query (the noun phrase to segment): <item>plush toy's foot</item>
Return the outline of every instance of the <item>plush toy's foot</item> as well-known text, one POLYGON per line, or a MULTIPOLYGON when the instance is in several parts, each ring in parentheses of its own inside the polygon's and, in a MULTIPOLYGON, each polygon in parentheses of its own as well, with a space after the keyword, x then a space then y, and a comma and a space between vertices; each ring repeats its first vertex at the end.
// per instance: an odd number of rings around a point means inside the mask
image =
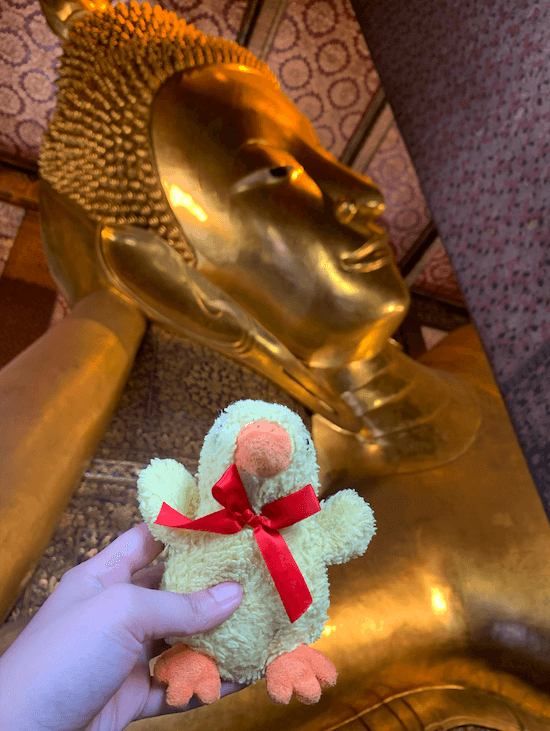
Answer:
POLYGON ((293 692, 298 700, 306 704, 313 704, 318 702, 321 696, 321 687, 334 686, 337 678, 337 672, 332 662, 319 651, 306 645, 301 645, 293 651, 280 655, 268 665, 266 672, 267 693, 273 702, 279 704, 289 704, 293 692))
POLYGON ((166 700, 169 705, 175 707, 184 707, 189 701, 195 693, 200 701, 206 704, 212 703, 220 698, 221 684, 220 677, 214 660, 189 648, 181 642, 163 653, 156 662, 154 668, 154 677, 159 682, 168 684, 166 695, 166 700))

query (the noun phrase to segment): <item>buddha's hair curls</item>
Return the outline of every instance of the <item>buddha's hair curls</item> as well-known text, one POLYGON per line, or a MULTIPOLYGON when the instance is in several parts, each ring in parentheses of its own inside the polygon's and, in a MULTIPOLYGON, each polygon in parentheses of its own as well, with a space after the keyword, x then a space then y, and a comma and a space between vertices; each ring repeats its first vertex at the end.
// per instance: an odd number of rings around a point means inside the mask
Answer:
POLYGON ((277 87, 277 81, 268 67, 244 48, 231 41, 205 35, 172 13, 145 3, 141 6, 132 0, 128 9, 122 4, 113 7, 109 4, 73 24, 63 50, 58 82, 57 109, 45 137, 39 160, 40 173, 56 191, 82 206, 93 220, 114 224, 131 224, 154 231, 176 248, 190 265, 195 265, 195 253, 183 236, 166 198, 156 171, 148 133, 149 120, 153 96, 167 78, 184 69, 218 63, 243 64, 258 71, 277 87))

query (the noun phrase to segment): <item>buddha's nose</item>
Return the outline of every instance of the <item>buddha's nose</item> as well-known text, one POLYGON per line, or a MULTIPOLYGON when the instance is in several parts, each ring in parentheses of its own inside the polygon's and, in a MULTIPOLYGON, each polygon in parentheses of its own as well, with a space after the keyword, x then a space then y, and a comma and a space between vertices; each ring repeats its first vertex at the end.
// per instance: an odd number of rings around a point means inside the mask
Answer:
POLYGON ((236 442, 236 448, 234 458, 236 466, 254 476, 263 477, 272 477, 287 469, 290 463, 290 457, 292 450, 291 440, 285 429, 274 423, 262 421, 258 421, 247 425, 239 432, 236 442))

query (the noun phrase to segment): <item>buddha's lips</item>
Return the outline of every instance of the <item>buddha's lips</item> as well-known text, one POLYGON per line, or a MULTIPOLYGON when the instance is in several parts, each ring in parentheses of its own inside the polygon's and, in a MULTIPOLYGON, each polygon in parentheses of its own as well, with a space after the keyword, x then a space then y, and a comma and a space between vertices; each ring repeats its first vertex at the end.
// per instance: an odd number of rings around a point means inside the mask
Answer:
POLYGON ((349 271, 364 273, 375 270, 392 262, 392 254, 385 240, 372 241, 368 240, 358 249, 350 253, 345 253, 340 256, 340 260, 342 268, 349 271))

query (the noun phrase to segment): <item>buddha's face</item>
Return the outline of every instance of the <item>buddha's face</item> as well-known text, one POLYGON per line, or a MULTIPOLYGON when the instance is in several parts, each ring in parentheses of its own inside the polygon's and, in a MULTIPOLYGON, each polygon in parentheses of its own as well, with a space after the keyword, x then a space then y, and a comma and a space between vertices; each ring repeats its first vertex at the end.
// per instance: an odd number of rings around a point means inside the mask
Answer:
POLYGON ((162 86, 154 100, 151 123, 151 140, 161 182, 186 237, 196 252, 199 270, 258 320, 297 356, 314 367, 335 367, 376 354, 403 319, 410 298, 394 263, 384 234, 371 221, 384 208, 381 193, 370 181, 345 167, 322 148, 309 122, 294 105, 263 76, 242 66, 219 64, 175 74, 162 86))

